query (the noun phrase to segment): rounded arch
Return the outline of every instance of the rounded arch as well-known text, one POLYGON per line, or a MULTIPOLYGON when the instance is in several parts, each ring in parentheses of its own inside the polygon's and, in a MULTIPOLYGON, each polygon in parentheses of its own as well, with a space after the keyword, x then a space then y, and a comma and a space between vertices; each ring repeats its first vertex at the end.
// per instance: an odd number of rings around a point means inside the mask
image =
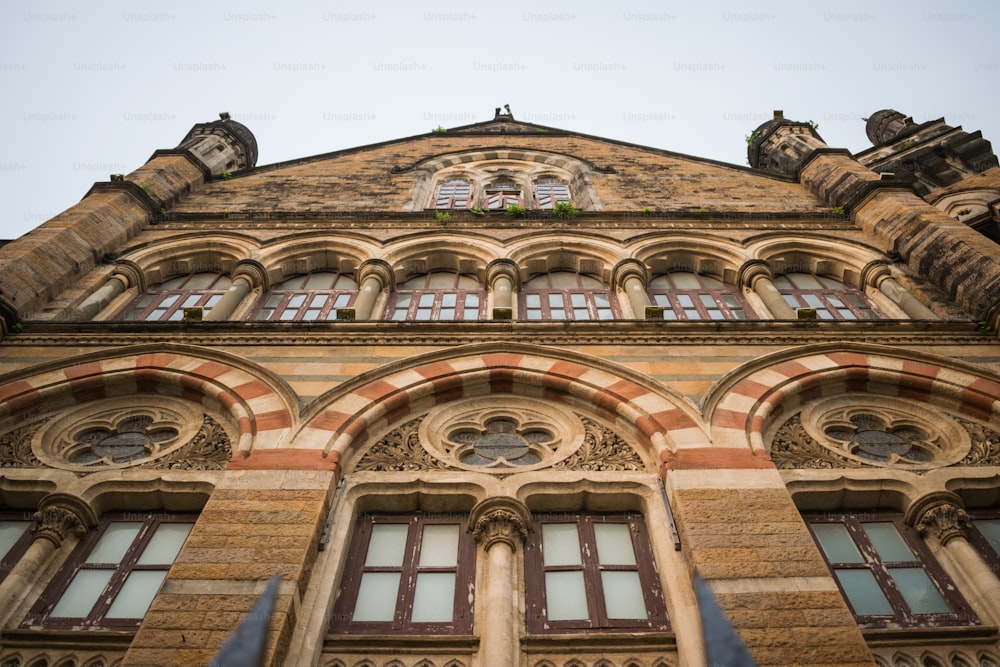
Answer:
POLYGON ((494 240, 480 234, 443 233, 430 235, 422 234, 402 238, 388 245, 384 248, 380 257, 392 267, 397 284, 411 277, 432 271, 446 271, 474 275, 482 282, 485 277, 486 266, 501 254, 501 248, 494 240))
POLYGON ((264 267, 271 285, 279 284, 283 281, 295 276, 321 270, 336 271, 347 274, 354 274, 361 263, 374 256, 379 252, 378 246, 373 243, 348 237, 309 234, 305 236, 294 238, 283 238, 263 247, 252 257, 264 267))
POLYGON ((733 370, 720 380, 706 396, 704 403, 705 420, 710 423, 713 442, 746 447, 758 452, 766 451, 764 435, 780 416, 787 414, 809 401, 846 392, 862 392, 901 397, 924 402, 1000 426, 1000 377, 981 369, 950 359, 878 345, 845 343, 838 342, 799 347, 764 356, 733 370))
POLYGON ((596 276, 606 283, 610 283, 614 267, 627 256, 622 245, 604 238, 582 234, 562 234, 555 236, 546 233, 520 237, 508 247, 507 257, 519 266, 522 282, 532 276, 559 270, 567 270, 596 276))
POLYGON ((155 285, 174 276, 203 272, 229 274, 238 262, 249 258, 260 247, 256 241, 243 236, 213 233, 208 235, 191 233, 169 238, 124 253, 119 259, 137 268, 141 273, 145 286, 155 285))
POLYGON ((786 234, 774 233, 757 237, 747 245, 752 257, 768 262, 775 274, 799 272, 830 276, 852 287, 864 290, 866 286, 862 284, 862 271, 870 262, 888 260, 885 256, 869 246, 839 237, 828 236, 790 237, 786 234))
POLYGON ((632 256, 647 266, 651 274, 667 273, 671 271, 686 271, 714 276, 729 284, 737 284, 740 267, 753 256, 741 246, 725 239, 715 239, 708 237, 699 239, 688 236, 679 237, 659 237, 632 246, 632 256))
POLYGON ((359 377, 318 398, 304 413, 304 427, 295 438, 301 446, 321 449, 334 459, 404 418, 425 411, 438 404, 463 398, 502 393, 545 398, 566 404, 595 415, 633 436, 655 458, 668 456, 679 442, 705 446, 705 432, 695 407, 689 399, 639 373, 604 360, 574 352, 521 344, 478 343, 426 354, 408 360, 405 364, 394 363, 359 377))
POLYGON ((186 345, 157 344, 132 346, 126 350, 116 349, 88 354, 39 365, 4 376, 0 385, 0 424, 29 420, 44 413, 102 399, 145 394, 175 397, 204 406, 228 417, 238 434, 238 442, 234 448, 245 456, 254 448, 278 446, 297 421, 297 401, 292 391, 278 376, 235 355, 186 345))

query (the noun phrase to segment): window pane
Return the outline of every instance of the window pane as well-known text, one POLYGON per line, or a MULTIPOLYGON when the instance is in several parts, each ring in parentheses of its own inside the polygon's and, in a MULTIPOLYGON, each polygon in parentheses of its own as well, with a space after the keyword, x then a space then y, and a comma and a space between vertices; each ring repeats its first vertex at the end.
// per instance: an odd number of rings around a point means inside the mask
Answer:
POLYGON ((27 521, 2 521, 0 524, 0 558, 7 554, 31 523, 27 521))
POLYGON ((306 298, 306 294, 295 294, 290 298, 286 307, 291 308, 297 308, 303 305, 306 298))
POLYGON ((100 595, 107 585, 114 571, 109 569, 100 570, 80 570, 65 591, 50 615, 57 617, 69 617, 73 618, 86 617, 90 612, 100 595))
POLYGON ((585 307, 580 309, 574 309, 574 320, 591 320, 589 311, 585 307))
POLYGON ((586 296, 581 293, 571 293, 570 296, 571 301, 571 305, 575 308, 585 308, 587 304, 586 296))
POLYGON ((811 274, 799 273, 793 273, 788 275, 789 279, 793 282, 798 289, 822 289, 823 285, 811 274))
POLYGON ((861 523, 863 527, 883 562, 901 562, 914 561, 915 557, 910 549, 905 543, 893 523, 889 522, 861 523))
POLYGON ((174 304, 181 296, 177 294, 171 294, 164 297, 158 305, 163 308, 166 308, 174 304))
POLYGON ((542 525, 542 549, 545 566, 564 565, 581 565, 580 545, 577 525, 569 523, 548 523, 542 525))
POLYGON ((117 565, 122 559, 143 525, 141 522, 112 522, 108 527, 85 562, 90 563, 113 563, 117 565))
POLYGON ((396 307, 401 309, 408 308, 411 302, 412 295, 404 293, 397 294, 396 307))
POLYGON ((329 297, 329 295, 323 294, 318 294, 313 296, 313 297, 309 304, 310 308, 322 308, 325 303, 329 297))
POLYGON ((566 311, 562 309, 554 309, 550 311, 550 319, 557 320, 566 320, 566 311))
POLYGON ((638 571, 603 571, 601 575, 607 615, 609 619, 644 619, 648 618, 638 571))
POLYGON ((105 616, 107 618, 133 618, 138 619, 144 616, 161 585, 166 575, 165 571, 140 571, 131 572, 125 582, 105 616))
POLYGON ((394 619, 399 586, 400 572, 365 572, 362 577, 352 620, 358 622, 377 621, 390 621, 394 619))
POLYGON ((457 293, 446 293, 441 295, 441 303, 442 307, 454 308, 457 303, 457 293))
POLYGON ((425 293, 420 295, 418 305, 420 307, 424 307, 429 308, 433 306, 435 299, 435 294, 431 293, 425 293))
POLYGON ((400 567, 403 563, 405 547, 408 530, 408 525, 401 523, 397 524, 381 523, 372 525, 372 531, 365 563, 366 567, 384 566, 389 567, 400 567))
POLYGON ((406 320, 407 315, 407 311, 405 308, 401 308, 394 311, 392 317, 392 321, 402 321, 406 320))
POLYGON ((586 619, 590 618, 584 585, 583 571, 545 572, 546 608, 546 616, 549 621, 572 620, 586 619))
POLYGON ((432 308, 418 308, 418 310, 416 311, 414 319, 417 321, 430 321, 432 317, 432 308))
POLYGON ((614 314, 612 310, 608 308, 603 308, 598 310, 598 319, 603 320, 614 320, 614 314))
POLYGON ((453 567, 457 565, 457 560, 459 536, 459 526, 455 524, 428 524, 423 527, 423 532, 419 563, 421 567, 435 566, 440 567, 453 567))
POLYGON ((812 523, 811 527, 830 563, 860 563, 864 561, 845 525, 841 523, 812 523))
POLYGON ((321 313, 321 309, 310 309, 306 310, 302 317, 303 320, 309 321, 313 321, 318 319, 321 313))
POLYGON ((895 582, 908 606, 913 613, 949 613, 951 610, 924 570, 920 568, 889 568, 890 575, 895 582))
POLYGON ((817 295, 809 293, 801 295, 805 302, 809 307, 818 308, 823 308, 825 305, 817 295))
MULTIPOLYGON (((465 301, 464 305, 466 310, 472 309, 474 310, 478 310, 480 304, 479 295, 475 293, 467 293, 465 296, 465 301)), ((468 313, 465 317, 469 317, 468 313)))
POLYGON ((413 603, 412 622, 437 622, 453 620, 453 616, 455 589, 455 575, 451 573, 419 573, 417 577, 413 603))
POLYGON ((696 274, 689 272, 672 272, 668 276, 676 289, 698 289, 700 285, 696 274))
POLYGON ((550 293, 548 296, 548 300, 550 307, 562 307, 564 303, 563 295, 559 293, 550 293))
POLYGON ((289 321, 294 320, 298 312, 298 309, 287 309, 282 311, 279 319, 282 321, 289 321))
POLYGON ((703 287, 710 289, 723 289, 727 286, 721 280, 713 276, 702 274, 698 274, 703 287))
POLYGON ((636 565, 629 524, 622 523, 595 523, 593 526, 597 548, 598 560, 602 565, 636 565))
POLYGON ((1000 554, 1000 519, 975 519, 973 523, 990 545, 994 551, 1000 554))
POLYGON ((599 308, 606 308, 610 307, 610 300, 607 294, 603 293, 594 293, 593 298, 595 305, 599 308))
POLYGON ((525 294, 525 303, 528 308, 540 308, 541 304, 541 295, 536 293, 525 294))
POLYGON ((343 308, 347 307, 350 301, 350 294, 337 294, 332 308, 343 308))
POLYGON ((198 273, 190 276, 184 287, 189 290, 207 289, 213 284, 218 275, 213 273, 198 273))
POLYGON ((202 294, 194 294, 186 297, 184 301, 181 305, 181 307, 193 307, 198 305, 201 300, 203 296, 202 294))
MULTIPOLYGON (((455 319, 455 308, 444 308, 439 311, 439 315, 438 319, 442 321, 450 321, 455 319)), ((423 312, 422 310, 418 312, 418 319, 421 319, 419 313, 423 312)))
POLYGON ((681 294, 676 296, 677 301, 682 308, 694 308, 694 304, 692 299, 689 295, 681 294))
POLYGON ((427 279, 426 287, 432 289, 454 288, 456 284, 457 274, 441 272, 430 273, 427 279))
POLYGON ((891 606, 870 571, 866 569, 856 570, 837 570, 835 573, 857 615, 890 615, 894 613, 891 606))
POLYGON ((153 537, 149 541, 137 563, 140 565, 159 564, 171 565, 191 530, 194 524, 186 523, 161 523, 153 537))
POLYGON ((716 308, 717 306, 714 298, 712 295, 703 293, 698 295, 699 299, 703 305, 707 308, 716 308))
POLYGON ((670 307, 671 303, 669 297, 664 294, 653 294, 654 302, 656 306, 670 307))
POLYGON ((337 274, 330 272, 316 272, 309 275, 305 283, 304 287, 311 290, 328 289, 332 288, 333 283, 337 276, 337 274))

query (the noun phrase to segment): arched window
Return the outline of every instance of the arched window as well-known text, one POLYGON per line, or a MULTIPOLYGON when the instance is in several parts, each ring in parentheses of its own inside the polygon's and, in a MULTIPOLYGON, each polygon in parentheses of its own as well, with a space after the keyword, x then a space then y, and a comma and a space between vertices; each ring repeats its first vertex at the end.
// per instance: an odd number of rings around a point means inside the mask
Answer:
POLYGON ((487 205, 487 209, 498 210, 503 210, 512 205, 523 206, 522 192, 520 186, 512 181, 506 180, 490 183, 485 190, 487 205))
POLYGON ((465 179, 450 179, 440 184, 435 201, 434 209, 463 209, 471 207, 472 199, 472 186, 471 182, 465 179))
POLYGON ((735 286, 727 284, 716 278, 708 275, 684 271, 676 271, 654 277, 649 284, 648 293, 653 304, 664 308, 663 320, 696 320, 753 319, 755 315, 741 297, 735 286))
POLYGON ((537 208, 542 209, 553 209, 557 203, 571 203, 569 188, 567 184, 555 178, 544 178, 535 181, 535 196, 537 208))
POLYGON ((612 291, 600 280, 592 276, 569 271, 554 271, 534 277, 524 283, 520 296, 522 319, 533 320, 614 320, 620 313, 612 291))
POLYGON ((879 319, 881 315, 861 291, 849 287, 842 282, 831 277, 798 272, 777 276, 773 282, 791 308, 814 308, 819 319, 838 319, 845 320, 868 319, 879 319))
POLYGON ((200 272, 172 278, 150 288, 143 294, 138 297, 124 310, 119 319, 140 321, 179 321, 185 318, 184 308, 202 308, 201 316, 206 315, 232 285, 230 277, 221 273, 207 272, 200 272))
POLYGON ((357 294, 357 283, 349 276, 337 272, 325 271, 317 271, 311 273, 294 276, 273 287, 262 299, 253 317, 257 320, 266 320, 289 321, 295 320, 310 321, 328 321, 337 319, 337 309, 351 307, 357 294))
POLYGON ((390 298, 385 317, 394 321, 469 320, 477 320, 481 318, 485 303, 485 295, 482 285, 474 276, 444 271, 436 271, 413 277, 398 285, 390 298))

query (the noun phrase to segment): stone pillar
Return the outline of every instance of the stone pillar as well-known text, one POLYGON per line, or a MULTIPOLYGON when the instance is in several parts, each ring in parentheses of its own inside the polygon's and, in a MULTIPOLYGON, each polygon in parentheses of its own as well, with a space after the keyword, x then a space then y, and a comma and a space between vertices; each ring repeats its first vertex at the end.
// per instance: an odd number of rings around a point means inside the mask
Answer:
POLYGON ((106 282, 79 305, 73 315, 74 320, 91 320, 109 305, 116 298, 132 287, 139 287, 140 291, 145 291, 145 283, 142 271, 138 266, 131 262, 122 262, 116 264, 111 274, 106 282))
POLYGON ((75 540, 85 534, 88 526, 96 525, 96 518, 90 508, 75 499, 68 503, 44 503, 33 516, 32 542, 24 554, 0 585, 0 627, 6 624, 17 610, 20 601, 37 584, 39 576, 55 553, 68 540, 75 540))
POLYGON ((393 287, 394 279, 391 267, 382 260, 374 259, 365 261, 360 267, 358 273, 359 292, 354 304, 355 320, 372 320, 372 310, 378 297, 384 289, 393 287))
POLYGON ((530 514, 522 504, 511 498, 496 497, 481 501, 472 511, 470 521, 475 539, 482 545, 486 555, 485 592, 477 607, 485 613, 476 616, 480 637, 479 664, 483 667, 506 667, 519 664, 519 638, 517 634, 517 609, 515 569, 515 553, 523 544, 530 522, 530 514))
POLYGON ((646 289, 648 278, 646 266, 637 260, 633 259, 626 259, 616 264, 612 272, 612 283, 614 287, 624 292, 629 302, 635 319, 646 319, 646 308, 651 305, 646 289))
POLYGON ((925 539, 929 537, 935 539, 948 554, 969 583, 971 589, 978 593, 980 602, 987 607, 994 623, 1000 623, 1000 580, 984 561, 977 550, 968 540, 968 532, 971 526, 971 519, 965 511, 955 503, 945 501, 921 511, 915 523, 915 528, 925 539))
POLYGON ((266 290, 268 283, 266 269, 256 261, 250 260, 244 260, 236 264, 232 273, 233 278, 231 286, 227 292, 203 318, 207 321, 222 321, 230 319, 233 314, 244 305, 245 300, 252 290, 258 287, 266 290))
POLYGON ((774 319, 796 319, 796 313, 785 301, 773 282, 773 274, 769 265, 764 260, 750 260, 740 267, 738 280, 740 287, 747 287, 757 293, 774 319))
POLYGON ((492 320, 514 320, 513 288, 519 281, 519 273, 517 265, 509 259, 498 259, 491 262, 486 268, 486 280, 493 295, 492 320))
POLYGON ((891 275, 887 264, 882 261, 875 261, 865 266, 861 273, 861 286, 872 285, 899 307, 912 319, 923 320, 935 320, 939 319, 937 315, 903 288, 891 275))

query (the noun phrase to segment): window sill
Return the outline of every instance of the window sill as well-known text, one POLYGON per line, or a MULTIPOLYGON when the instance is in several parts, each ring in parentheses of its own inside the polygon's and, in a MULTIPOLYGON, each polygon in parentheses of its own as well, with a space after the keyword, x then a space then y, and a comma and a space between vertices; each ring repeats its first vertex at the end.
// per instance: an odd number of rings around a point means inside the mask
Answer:
POLYGON ((55 649, 60 648, 95 651, 123 651, 128 649, 134 639, 135 631, 83 630, 74 631, 64 630, 46 630, 13 629, 3 631, 0 635, 0 644, 9 649, 19 647, 31 648, 42 646, 55 649))
POLYGON ((910 646, 917 642, 922 643, 947 642, 952 643, 973 643, 984 638, 989 639, 991 644, 996 638, 998 633, 998 626, 986 625, 974 626, 925 626, 905 628, 890 628, 862 629, 862 633, 868 645, 874 647, 910 646))
POLYGON ((463 634, 456 635, 386 634, 373 635, 361 634, 346 634, 344 635, 327 635, 324 641, 324 651, 358 651, 396 649, 403 653, 411 652, 415 648, 421 653, 476 652, 479 647, 479 636, 463 634))
POLYGON ((638 632, 628 629, 619 630, 606 629, 581 632, 555 632, 551 634, 530 634, 521 638, 521 649, 529 651, 590 650, 604 649, 635 650, 659 649, 671 651, 676 650, 676 638, 674 633, 658 631, 650 632, 638 632))

